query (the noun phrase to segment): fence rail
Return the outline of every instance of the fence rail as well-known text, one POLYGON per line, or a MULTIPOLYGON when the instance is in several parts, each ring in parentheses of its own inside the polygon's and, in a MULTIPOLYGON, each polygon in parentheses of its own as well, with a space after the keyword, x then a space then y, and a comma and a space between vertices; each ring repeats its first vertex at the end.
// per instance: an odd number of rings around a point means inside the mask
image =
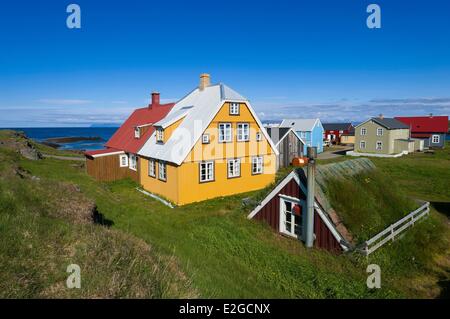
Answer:
POLYGON ((367 241, 363 245, 359 250, 365 255, 367 256, 369 255, 390 241, 394 241, 396 237, 406 230, 408 228, 414 225, 415 222, 428 215, 430 211, 430 204, 431 203, 427 202, 420 207, 390 226, 367 241))

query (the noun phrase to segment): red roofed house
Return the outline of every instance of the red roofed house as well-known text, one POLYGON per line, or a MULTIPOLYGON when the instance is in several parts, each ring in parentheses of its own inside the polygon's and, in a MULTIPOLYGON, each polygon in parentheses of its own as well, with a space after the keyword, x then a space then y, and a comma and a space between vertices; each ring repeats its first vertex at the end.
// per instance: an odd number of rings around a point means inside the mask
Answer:
POLYGON ((431 116, 415 117, 396 117, 396 119, 411 127, 410 128, 411 136, 413 138, 424 139, 424 147, 435 148, 443 148, 445 144, 446 135, 448 130, 448 116, 437 116, 429 115, 431 116))
POLYGON ((87 170, 88 174, 101 181, 110 181, 129 177, 138 182, 139 182, 139 166, 137 153, 155 130, 153 124, 163 119, 172 108, 175 103, 164 104, 160 104, 160 94, 155 92, 152 95, 152 101, 147 107, 136 109, 115 133, 105 145, 106 149, 85 152, 87 170))

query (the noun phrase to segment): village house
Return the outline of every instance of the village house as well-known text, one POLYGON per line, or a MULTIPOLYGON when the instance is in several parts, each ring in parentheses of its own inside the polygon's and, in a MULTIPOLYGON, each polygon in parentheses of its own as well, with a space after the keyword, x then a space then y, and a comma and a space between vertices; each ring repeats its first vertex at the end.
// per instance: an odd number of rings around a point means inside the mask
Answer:
POLYGON ((174 105, 165 118, 153 124, 155 131, 138 152, 140 159, 140 183, 145 190, 178 205, 182 205, 208 199, 261 189, 273 182, 275 178, 277 150, 247 99, 224 84, 211 85, 209 74, 201 74, 200 85, 174 105))
POLYGON ((300 137, 292 128, 282 127, 278 124, 273 124, 269 125, 266 125, 265 128, 276 147, 279 153, 277 160, 277 168, 286 167, 292 164, 293 159, 303 157, 304 155, 303 151, 305 143, 300 137))
POLYGON ((151 102, 147 107, 136 109, 114 134, 107 142, 104 149, 85 152, 86 164, 87 173, 100 181, 110 181, 129 177, 139 183, 139 160, 137 153, 154 131, 153 124, 164 118, 174 105, 174 103, 164 104, 160 104, 160 94, 157 92, 153 92, 151 98, 151 102))
POLYGON ((305 143, 303 149, 303 154, 306 154, 307 148, 309 146, 317 147, 317 152, 319 153, 323 152, 323 139, 324 129, 320 120, 318 119, 285 119, 281 122, 280 127, 292 128, 299 136, 305 143))
MULTIPOLYGON (((323 124, 324 132, 324 140, 328 141, 331 144, 345 144, 341 142, 341 138, 343 135, 348 136, 354 135, 354 128, 352 124, 350 123, 325 123, 323 124)), ((349 143, 347 139, 344 139, 346 143, 349 143)))
POLYGON ((429 148, 444 148, 445 144, 446 134, 448 130, 448 116, 433 116, 431 113, 430 116, 412 117, 394 117, 398 120, 407 125, 410 129, 412 138, 416 138, 424 140, 424 147, 429 148))
MULTIPOLYGON (((423 149, 423 141, 415 139, 411 139, 410 134, 409 126, 393 118, 386 118, 381 115, 380 116, 369 119, 355 127, 355 140, 354 153, 383 156, 398 156, 423 149)), ((354 155, 352 151, 348 155, 354 155)))

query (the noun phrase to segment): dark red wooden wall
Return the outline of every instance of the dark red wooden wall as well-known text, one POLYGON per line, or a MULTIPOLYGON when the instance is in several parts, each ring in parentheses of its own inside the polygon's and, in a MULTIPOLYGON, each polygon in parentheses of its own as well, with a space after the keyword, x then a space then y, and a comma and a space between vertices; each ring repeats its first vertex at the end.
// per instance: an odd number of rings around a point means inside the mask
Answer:
MULTIPOLYGON (((279 211, 280 199, 278 195, 285 195, 297 198, 302 200, 306 200, 306 195, 300 191, 300 188, 293 178, 281 189, 279 193, 274 196, 267 204, 263 206, 259 212, 254 217, 255 219, 265 221, 277 232, 279 232, 279 211)), ((315 213, 314 227, 314 231, 316 238, 314 244, 316 248, 326 249, 327 250, 336 253, 342 252, 342 249, 339 243, 317 213, 315 213)))

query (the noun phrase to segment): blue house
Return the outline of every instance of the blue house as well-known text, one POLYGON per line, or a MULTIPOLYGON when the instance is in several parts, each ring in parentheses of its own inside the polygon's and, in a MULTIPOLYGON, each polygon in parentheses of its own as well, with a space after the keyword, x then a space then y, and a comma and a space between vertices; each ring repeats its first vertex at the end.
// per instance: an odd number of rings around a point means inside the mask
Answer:
POLYGON ((288 127, 293 129, 301 138, 305 142, 304 147, 303 154, 307 154, 307 146, 317 146, 317 152, 319 153, 323 152, 323 139, 324 129, 320 120, 318 119, 284 119, 280 125, 280 127, 288 127))

